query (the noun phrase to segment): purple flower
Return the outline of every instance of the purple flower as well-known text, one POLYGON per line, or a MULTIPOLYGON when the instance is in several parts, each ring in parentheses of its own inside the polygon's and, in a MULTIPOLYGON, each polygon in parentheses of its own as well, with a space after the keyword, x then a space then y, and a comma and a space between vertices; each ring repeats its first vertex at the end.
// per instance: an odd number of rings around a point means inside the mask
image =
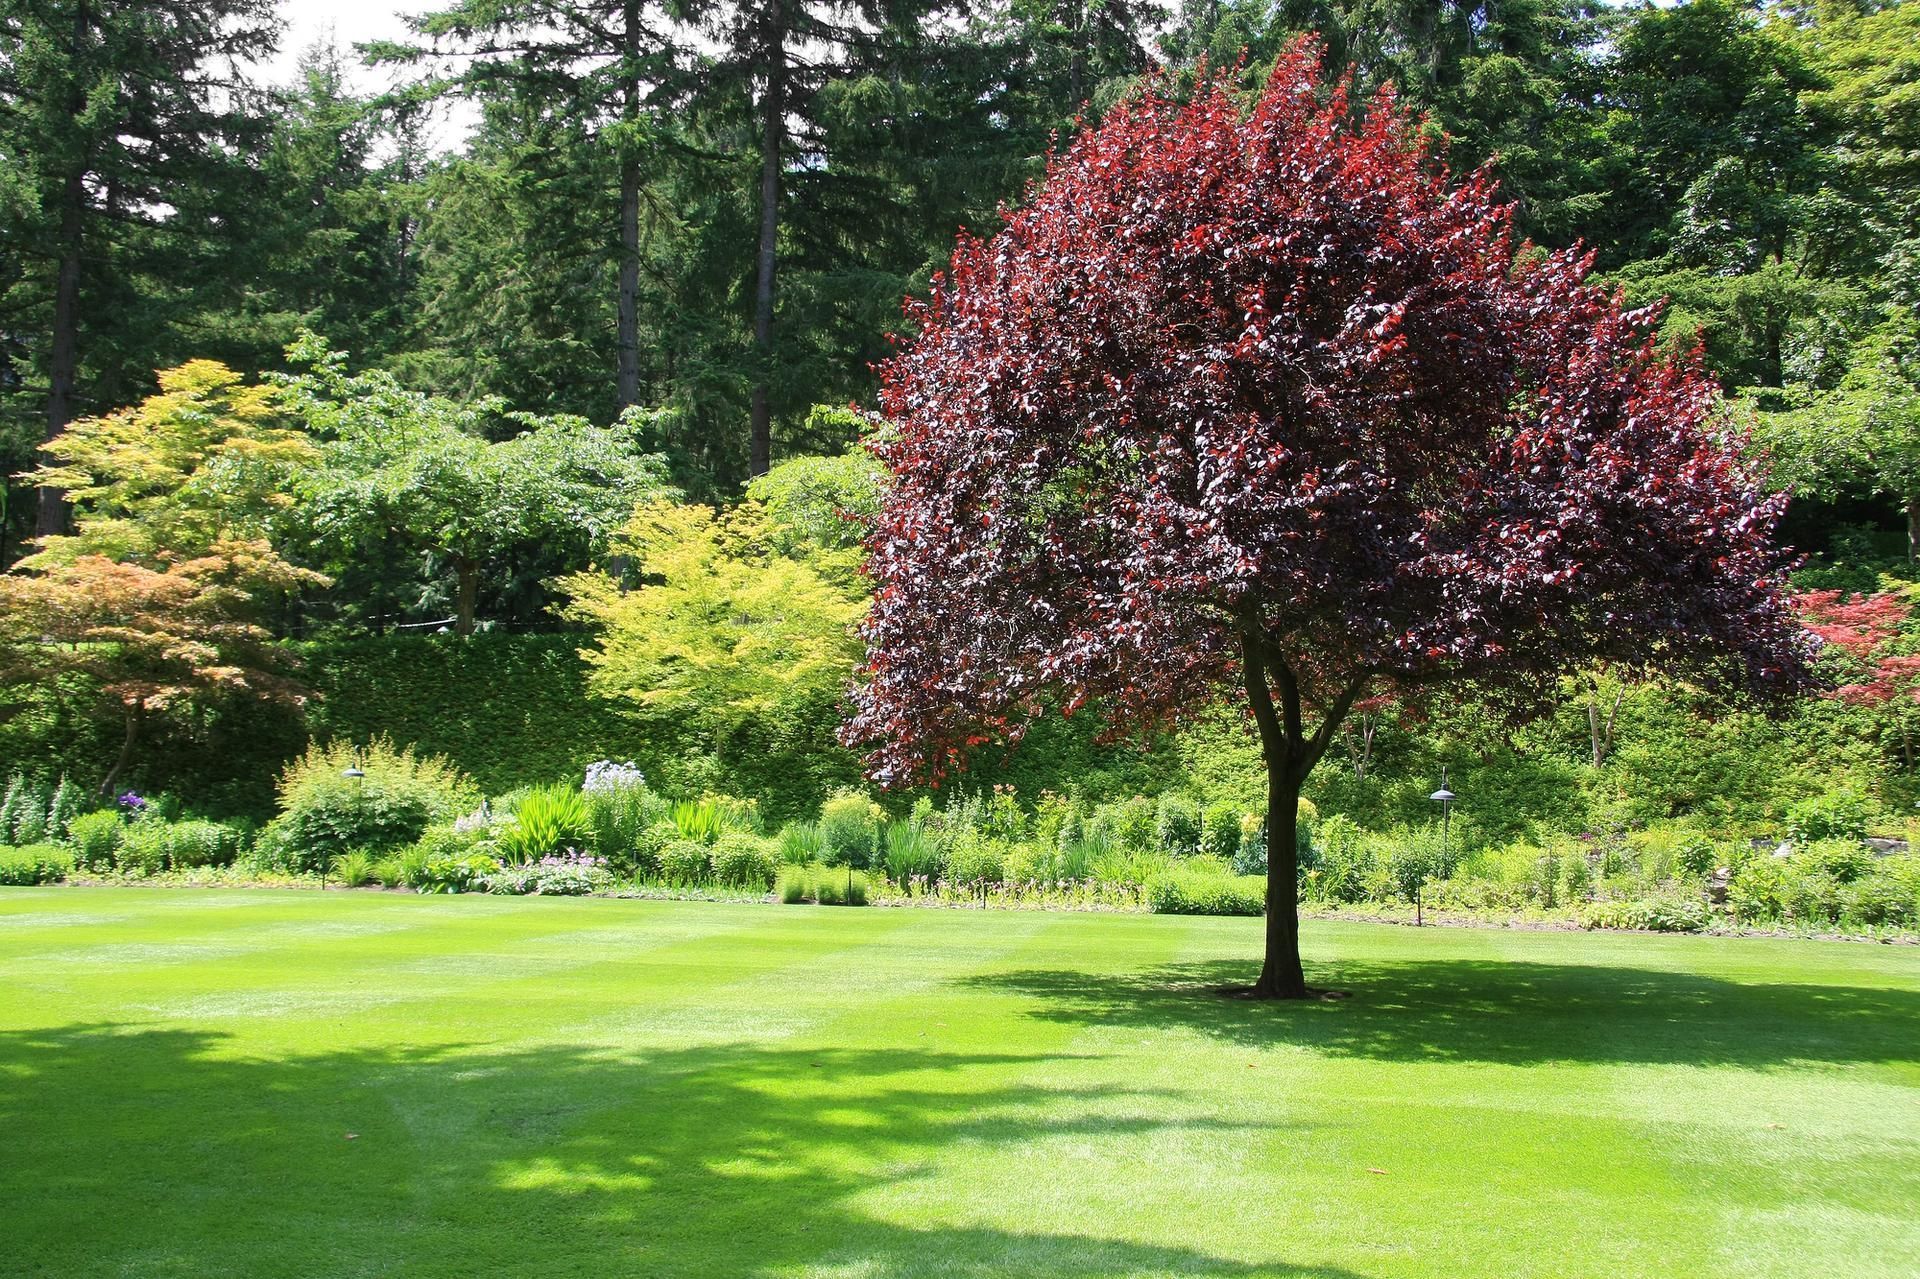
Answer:
POLYGON ((147 806, 147 800, 136 792, 129 791, 120 795, 117 799, 118 806, 129 812, 136 813, 143 811, 147 806))

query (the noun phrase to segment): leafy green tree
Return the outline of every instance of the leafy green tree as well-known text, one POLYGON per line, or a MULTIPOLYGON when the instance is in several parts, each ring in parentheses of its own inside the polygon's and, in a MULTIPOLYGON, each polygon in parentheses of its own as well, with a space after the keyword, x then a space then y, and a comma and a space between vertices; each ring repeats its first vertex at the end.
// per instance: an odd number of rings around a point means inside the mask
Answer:
POLYGON ((349 552, 366 545, 368 532, 438 557, 454 576, 455 631, 468 635, 475 627, 482 574, 509 574, 515 562, 546 552, 580 564, 604 545, 639 500, 667 492, 662 460, 639 449, 635 414, 610 427, 597 427, 578 417, 517 414, 495 399, 461 403, 407 389, 384 370, 350 374, 344 357, 311 336, 296 344, 292 355, 305 371, 284 380, 282 403, 318 442, 323 459, 302 484, 308 522, 316 546, 349 552), (513 432, 501 440, 488 439, 490 428, 513 432))

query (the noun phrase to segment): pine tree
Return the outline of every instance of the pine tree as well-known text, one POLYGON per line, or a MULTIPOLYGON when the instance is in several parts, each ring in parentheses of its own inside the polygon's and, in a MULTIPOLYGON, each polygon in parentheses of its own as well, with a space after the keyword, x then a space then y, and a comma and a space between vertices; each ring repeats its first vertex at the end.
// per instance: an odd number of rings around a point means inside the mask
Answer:
MULTIPOLYGON (((32 317, 21 328, 33 348, 27 362, 43 381, 41 438, 51 441, 85 407, 104 407, 166 360, 154 351, 176 310, 165 306, 168 292, 220 287, 227 278, 204 267, 226 233, 227 212, 249 176, 239 158, 256 149, 266 128, 242 65, 272 52, 276 38, 273 0, 150 0, 135 6, 91 0, 0 0, 0 170, 8 171, 9 198, 0 209, 0 239, 17 243, 22 261, 0 310, 32 317)), ((67 518, 60 493, 42 489, 36 526, 41 534, 59 532, 67 518)))

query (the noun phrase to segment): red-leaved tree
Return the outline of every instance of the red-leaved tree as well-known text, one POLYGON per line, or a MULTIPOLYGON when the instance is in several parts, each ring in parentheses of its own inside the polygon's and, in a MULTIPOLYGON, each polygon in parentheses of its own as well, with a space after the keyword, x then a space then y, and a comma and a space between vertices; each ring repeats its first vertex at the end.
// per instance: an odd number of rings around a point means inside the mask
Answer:
POLYGON ((1120 106, 1051 163, 1045 181, 991 242, 963 237, 930 301, 908 306, 920 335, 884 366, 879 452, 891 479, 869 543, 876 602, 866 628, 869 656, 846 734, 883 784, 942 777, 987 739, 1015 740, 1045 710, 1090 708, 1115 729, 1173 719, 1230 690, 1246 699, 1267 763, 1270 868, 1262 997, 1306 996, 1298 943, 1295 825, 1299 789, 1359 700, 1460 679, 1517 707, 1547 702, 1560 678, 1599 658, 1631 670, 1676 670, 1724 689, 1782 696, 1808 680, 1808 640, 1779 595, 1785 563, 1769 539, 1781 507, 1716 414, 1713 387, 1695 367, 1664 362, 1652 345, 1653 316, 1586 282, 1587 256, 1521 253, 1488 176, 1452 182, 1387 93, 1356 113, 1343 90, 1316 79, 1317 47, 1303 41, 1282 58, 1249 115, 1218 80, 1183 105, 1148 92, 1120 106))

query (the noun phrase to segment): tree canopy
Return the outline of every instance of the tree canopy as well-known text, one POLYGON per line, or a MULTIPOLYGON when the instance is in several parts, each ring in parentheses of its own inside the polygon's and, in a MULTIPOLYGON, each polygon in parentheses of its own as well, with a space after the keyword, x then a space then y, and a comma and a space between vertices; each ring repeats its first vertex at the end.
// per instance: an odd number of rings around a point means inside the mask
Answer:
POLYGON ((883 369, 885 497, 870 542, 875 595, 865 675, 847 737, 870 750, 874 776, 890 784, 945 773, 986 738, 1017 738, 1056 699, 1070 712, 1088 704, 1115 725, 1167 720, 1238 687, 1260 731, 1270 778, 1269 950, 1261 994, 1302 995, 1291 849, 1298 789, 1360 697, 1463 680, 1519 709, 1547 702, 1559 680, 1598 658, 1776 698, 1806 684, 1809 647, 1781 595, 1790 559, 1770 539, 1783 505, 1741 447, 1697 361, 1670 361, 1653 344, 1655 316, 1586 281, 1593 259, 1577 251, 1522 254, 1488 175, 1450 181, 1411 116, 1383 89, 1357 112, 1344 86, 1322 84, 1317 44, 1303 40, 1281 57, 1249 113, 1224 79, 1204 83, 1183 103, 1150 89, 1120 105, 1051 164, 1045 183, 992 240, 963 239, 930 300, 912 309, 919 335, 883 369))

